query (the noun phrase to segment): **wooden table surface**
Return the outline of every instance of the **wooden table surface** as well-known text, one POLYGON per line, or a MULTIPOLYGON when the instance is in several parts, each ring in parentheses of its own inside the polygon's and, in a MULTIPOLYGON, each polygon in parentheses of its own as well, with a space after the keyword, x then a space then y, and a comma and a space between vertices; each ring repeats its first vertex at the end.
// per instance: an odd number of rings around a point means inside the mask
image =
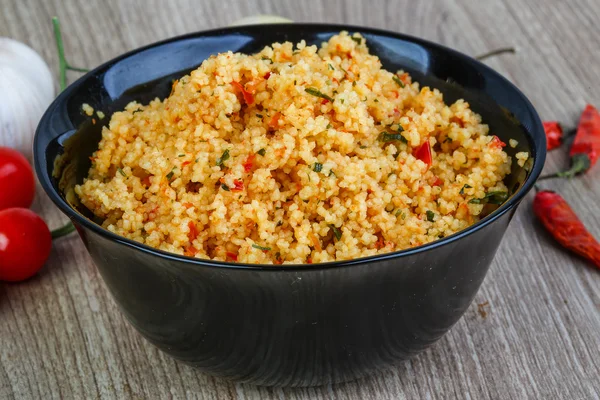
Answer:
MULTIPOLYGON (((472 306, 451 331, 431 348, 394 369, 353 383, 302 389, 261 388, 214 379, 166 356, 147 342, 123 319, 77 235, 58 241, 44 269, 37 277, 21 284, 0 284, 0 398, 138 398, 289 399, 329 398, 342 399, 453 398, 502 399, 551 398, 590 399, 600 397, 600 272, 558 248, 532 217, 531 193, 517 212, 488 275, 472 306)), ((326 0, 193 0, 171 1, 147 0, 110 1, 94 0, 0 0, 0 35, 23 41, 39 51, 57 73, 57 59, 51 26, 51 16, 60 16, 68 57, 73 65, 92 67, 136 47, 176 35, 222 26, 245 16, 261 13, 277 14, 300 21, 349 23, 398 31, 430 39, 469 54, 479 54, 503 46, 517 46, 518 54, 496 57, 488 63, 521 88, 537 108, 543 119, 558 119, 571 129, 587 101, 600 107, 600 1, 522 0, 485 1, 455 0, 424 1, 326 0)), ((543 187, 559 190, 583 217, 590 231, 600 238, 600 166, 586 176, 572 181, 544 182, 543 187)), ((33 207, 55 228, 66 219, 41 192, 33 207)), ((568 163, 563 151, 550 153, 545 172, 555 171, 568 163)))

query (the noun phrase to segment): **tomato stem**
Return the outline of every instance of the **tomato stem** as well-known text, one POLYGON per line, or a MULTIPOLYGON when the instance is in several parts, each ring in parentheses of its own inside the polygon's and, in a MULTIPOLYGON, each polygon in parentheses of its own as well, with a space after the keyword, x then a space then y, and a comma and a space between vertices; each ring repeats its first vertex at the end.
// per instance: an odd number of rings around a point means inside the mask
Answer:
POLYGON ((66 87, 66 74, 67 70, 70 70, 80 72, 86 72, 90 71, 87 69, 76 67, 71 66, 67 61, 65 57, 64 50, 64 45, 63 41, 60 27, 60 23, 58 17, 53 17, 52 19, 55 37, 56 42, 58 51, 59 61, 59 65, 60 79, 59 77, 60 90, 63 91, 66 87))
POLYGON ((53 240, 67 235, 75 231, 75 227, 72 222, 68 222, 68 223, 61 227, 51 231, 51 236, 53 240))

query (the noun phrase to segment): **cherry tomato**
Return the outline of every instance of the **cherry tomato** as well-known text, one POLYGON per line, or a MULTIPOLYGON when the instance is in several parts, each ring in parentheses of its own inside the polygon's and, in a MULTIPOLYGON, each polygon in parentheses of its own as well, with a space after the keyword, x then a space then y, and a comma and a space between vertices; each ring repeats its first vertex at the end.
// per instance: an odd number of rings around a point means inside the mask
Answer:
POLYGON ((23 208, 10 208, 0 211, 0 281, 16 282, 28 279, 37 273, 46 261, 50 254, 52 241, 51 234, 45 222, 31 210, 23 208))
POLYGON ((0 147, 0 210, 13 207, 20 207, 27 208, 32 204, 35 191, 35 182, 32 168, 26 158, 16 150, 5 147, 0 147))

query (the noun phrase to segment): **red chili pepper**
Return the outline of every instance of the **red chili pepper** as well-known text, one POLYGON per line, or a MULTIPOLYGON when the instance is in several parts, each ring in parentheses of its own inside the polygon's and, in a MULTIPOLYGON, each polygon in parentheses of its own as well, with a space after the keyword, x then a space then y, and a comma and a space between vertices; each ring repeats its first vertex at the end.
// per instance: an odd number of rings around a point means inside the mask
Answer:
POLYGON ((194 257, 198 252, 198 250, 192 246, 190 245, 184 249, 184 254, 185 256, 194 257))
POLYGON ((454 123, 456 123, 459 127, 463 128, 465 127, 465 123, 462 119, 457 116, 454 116, 450 118, 449 122, 454 123))
POLYGON ((181 164, 181 168, 185 167, 187 165, 191 164, 191 161, 186 161, 181 164))
POLYGON ((543 124, 547 140, 547 150, 551 150, 560 147, 563 137, 563 130, 560 124, 556 121, 547 121, 542 123, 543 124))
POLYGON ((589 167, 593 166, 600 156, 600 114, 594 106, 588 104, 581 115, 575 139, 571 148, 570 153, 571 159, 579 155, 587 156, 589 160, 589 167))
POLYGON ((432 157, 430 144, 428 139, 426 139, 424 143, 413 151, 413 156, 427 164, 428 167, 432 165, 432 157))
POLYGON ((377 235, 378 239, 375 244, 376 249, 381 249, 385 247, 385 240, 382 235, 377 235))
POLYGON ((250 154, 252 155, 249 155, 243 165, 245 172, 250 172, 252 169, 254 165, 254 161, 256 156, 255 154, 250 154))
POLYGON ((190 243, 194 241, 198 235, 198 232, 195 224, 193 221, 189 221, 188 225, 189 229, 188 238, 190 242, 190 243))
POLYGON ((588 104, 581 115, 575 138, 569 153, 571 161, 571 166, 569 170, 560 172, 542 177, 540 179, 559 177, 564 177, 571 178, 575 176, 586 172, 595 164, 600 156, 600 114, 594 106, 588 104))
POLYGON ((411 82, 411 80, 408 73, 405 72, 400 75, 399 78, 405 85, 409 85, 411 82))
POLYGON ((228 260, 229 259, 237 262, 238 259, 236 254, 232 252, 226 252, 226 256, 228 260))
POLYGON ((506 143, 505 143, 496 136, 494 135, 491 141, 490 142, 490 146, 494 148, 500 148, 500 149, 506 146, 506 143))
POLYGON ((565 248, 589 260, 598 268, 600 268, 600 244, 590 233, 566 201, 557 193, 550 191, 541 191, 536 194, 533 204, 534 211, 537 216, 551 235, 565 248))
POLYGON ((268 124, 270 129, 277 129, 278 127, 278 122, 281 116, 281 114, 280 112, 276 112, 271 118, 268 124))
POLYGON ((244 183, 242 180, 236 179, 232 182, 234 182, 234 187, 229 190, 233 191, 243 191, 244 189, 244 183))
POLYGON ((268 80, 271 75, 271 72, 267 72, 264 76, 264 79, 267 80, 268 80))
POLYGON ((247 105, 251 105, 254 103, 254 99, 253 95, 249 92, 238 82, 232 81, 231 84, 239 90, 240 90, 247 105))

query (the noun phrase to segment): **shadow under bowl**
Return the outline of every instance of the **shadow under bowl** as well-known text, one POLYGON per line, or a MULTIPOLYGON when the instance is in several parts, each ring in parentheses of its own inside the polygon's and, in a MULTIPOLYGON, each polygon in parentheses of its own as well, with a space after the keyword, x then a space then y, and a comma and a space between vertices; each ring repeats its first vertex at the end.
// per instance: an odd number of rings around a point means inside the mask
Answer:
POLYGON ((378 369, 389 367, 428 347, 446 333, 470 305, 487 271, 514 212, 541 172, 546 154, 545 134, 540 120, 532 105, 516 87, 490 68, 456 51, 414 37, 379 30, 341 25, 287 24, 238 27, 196 33, 164 41, 127 53, 91 71, 61 93, 42 118, 35 136, 35 168, 42 185, 55 204, 74 222, 85 245, 118 305, 131 324, 149 341, 168 354, 213 375, 262 385, 306 386, 351 380, 378 369), (387 70, 405 69, 421 84, 440 89, 447 104, 463 97, 505 143, 511 138, 518 140, 517 148, 504 148, 512 157, 519 151, 529 151, 533 161, 521 169, 516 162, 506 182, 511 196, 502 206, 468 229, 425 246, 379 256, 323 264, 288 266, 263 266, 208 261, 169 254, 113 234, 96 224, 88 210, 76 206, 72 187, 83 180, 90 166, 89 156, 97 149, 102 126, 107 124, 111 115, 133 100, 144 103, 169 95, 172 81, 196 68, 208 56, 225 51, 252 53, 274 42, 306 40, 307 44, 319 44, 342 30, 362 33, 372 53, 378 55, 387 70), (81 112, 82 102, 105 114, 107 118, 89 117, 81 112))

